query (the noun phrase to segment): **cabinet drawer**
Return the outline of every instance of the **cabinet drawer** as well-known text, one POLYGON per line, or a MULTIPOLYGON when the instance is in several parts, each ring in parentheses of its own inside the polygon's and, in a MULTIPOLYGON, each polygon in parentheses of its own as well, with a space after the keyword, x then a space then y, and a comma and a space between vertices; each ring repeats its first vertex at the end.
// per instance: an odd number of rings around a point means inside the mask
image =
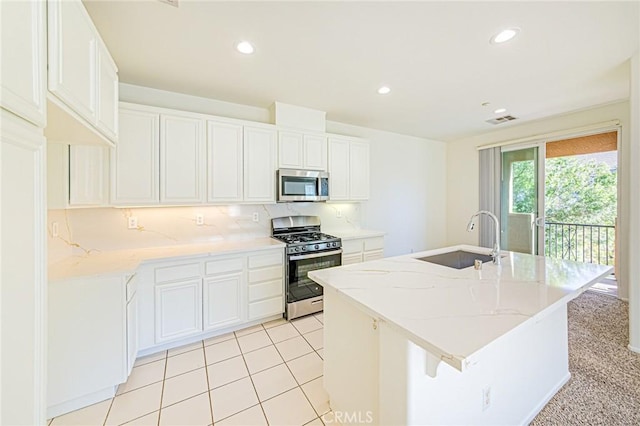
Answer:
POLYGON ((249 268, 260 268, 268 266, 281 265, 283 264, 283 252, 281 251, 258 255, 254 255, 249 257, 249 268))
POLYGON ((342 259, 342 265, 347 265, 351 264, 362 263, 363 259, 362 258, 362 254, 360 253, 350 254, 346 254, 346 256, 343 252, 342 259))
POLYGON ((384 258, 384 254, 383 250, 373 250, 371 251, 365 252, 363 257, 365 262, 375 260, 382 259, 384 258))
POLYGON ((265 281, 270 280, 281 279, 283 275, 283 266, 279 265, 260 269, 253 270, 249 270, 249 283, 253 283, 265 281))
POLYGON ((354 240, 350 240, 342 241, 342 244, 343 254, 347 254, 358 253, 362 251, 363 245, 362 240, 360 239, 356 239, 354 240))
POLYGON ((190 263, 188 264, 183 264, 179 265, 155 268, 155 283, 162 283, 193 278, 200 278, 200 263, 190 263))
POLYGON ((281 297, 283 293, 283 281, 280 279, 257 284, 249 285, 249 302, 253 302, 258 300, 275 297, 281 297))
POLYGON ((382 237, 376 237, 374 238, 368 238, 364 240, 364 251, 379 250, 383 249, 384 245, 384 238, 382 237))
POLYGON ((205 274, 208 275, 224 273, 240 271, 244 270, 244 263, 243 258, 233 258, 231 259, 226 259, 209 261, 205 263, 205 274))
POLYGON ((283 298, 281 296, 252 303, 249 304, 249 320, 280 314, 284 313, 283 306, 283 298))

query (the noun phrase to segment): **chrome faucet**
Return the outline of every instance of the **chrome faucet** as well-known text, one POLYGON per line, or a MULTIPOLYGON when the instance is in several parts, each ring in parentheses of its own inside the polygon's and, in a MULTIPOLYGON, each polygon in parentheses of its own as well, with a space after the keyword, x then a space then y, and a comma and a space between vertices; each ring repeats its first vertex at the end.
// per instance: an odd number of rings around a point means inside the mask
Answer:
POLYGON ((485 210, 481 210, 474 213, 471 217, 467 226, 467 232, 471 232, 475 226, 474 219, 482 214, 484 214, 492 218, 495 224, 495 243, 491 255, 493 259, 493 263, 497 265, 501 265, 500 254, 500 227, 498 218, 491 212, 485 210))

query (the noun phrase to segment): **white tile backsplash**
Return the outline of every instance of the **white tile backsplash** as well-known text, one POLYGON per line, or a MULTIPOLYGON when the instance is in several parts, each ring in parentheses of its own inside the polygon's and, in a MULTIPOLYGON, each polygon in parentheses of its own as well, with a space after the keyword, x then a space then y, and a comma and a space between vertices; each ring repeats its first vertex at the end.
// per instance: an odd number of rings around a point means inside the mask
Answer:
POLYGON ((53 222, 58 222, 59 235, 55 238, 50 231, 48 237, 49 259, 51 263, 72 255, 81 255, 91 251, 101 251, 210 242, 271 236, 271 218, 294 215, 313 215, 320 216, 323 230, 328 231, 360 229, 361 225, 361 205, 357 203, 280 203, 278 204, 140 208, 122 209, 110 208, 49 210, 47 226, 50 230, 53 222), (138 229, 128 229, 127 223, 130 216, 136 216, 138 225, 138 229), (196 226, 196 217, 199 213, 204 216, 204 225, 196 226), (253 222, 253 213, 258 213, 259 221, 253 222), (336 217, 338 209, 341 213, 341 218, 336 217))

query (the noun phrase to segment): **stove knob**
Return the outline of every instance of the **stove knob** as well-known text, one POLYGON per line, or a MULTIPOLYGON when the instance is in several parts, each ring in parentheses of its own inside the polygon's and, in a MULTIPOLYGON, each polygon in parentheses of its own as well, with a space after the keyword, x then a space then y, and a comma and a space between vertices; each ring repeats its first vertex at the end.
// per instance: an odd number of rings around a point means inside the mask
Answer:
POLYGON ((302 251, 306 251, 306 247, 302 247, 302 251))
POLYGON ((335 242, 334 242, 330 244, 334 247, 336 247, 337 243, 335 242))
POLYGON ((296 251, 294 252, 298 252, 301 250, 297 247, 296 246, 294 250, 296 251))
POLYGON ((316 244, 314 247, 316 250, 319 249, 319 245, 316 244))

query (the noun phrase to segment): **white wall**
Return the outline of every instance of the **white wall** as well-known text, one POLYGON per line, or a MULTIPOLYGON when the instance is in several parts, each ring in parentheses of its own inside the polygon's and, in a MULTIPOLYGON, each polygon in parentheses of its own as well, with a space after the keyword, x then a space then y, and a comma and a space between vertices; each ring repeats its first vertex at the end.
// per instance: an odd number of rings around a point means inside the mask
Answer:
POLYGON ((448 150, 446 171, 447 179, 447 244, 478 244, 478 232, 466 233, 466 225, 471 215, 479 208, 479 175, 477 146, 532 136, 557 131, 565 130, 615 119, 619 119, 621 123, 621 146, 619 146, 619 180, 620 184, 619 205, 619 231, 621 258, 618 280, 620 297, 626 298, 629 278, 628 266, 629 262, 628 238, 630 185, 629 176, 630 121, 629 102, 620 102, 573 113, 556 116, 519 125, 514 125, 480 135, 451 142, 446 145, 448 150))
MULTIPOLYGON (((367 138, 370 142, 371 154, 371 196, 368 202, 358 203, 352 219, 362 228, 386 231, 385 246, 385 256, 397 255, 441 246, 445 243, 446 229, 446 186, 444 178, 446 167, 446 145, 441 142, 335 122, 327 121, 327 132, 367 138)), ((126 84, 120 84, 120 97, 122 101, 152 105, 269 123, 272 118, 269 109, 235 104, 126 84)))

